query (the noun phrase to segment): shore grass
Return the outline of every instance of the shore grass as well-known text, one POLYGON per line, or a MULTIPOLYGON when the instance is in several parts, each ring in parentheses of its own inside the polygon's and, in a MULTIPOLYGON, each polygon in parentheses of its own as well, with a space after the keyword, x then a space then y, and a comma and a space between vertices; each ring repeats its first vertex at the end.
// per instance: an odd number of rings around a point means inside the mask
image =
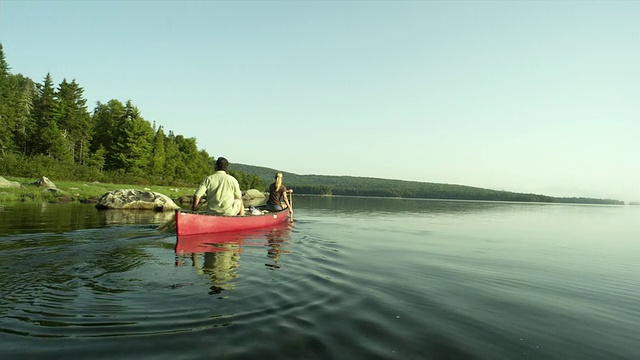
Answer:
POLYGON ((49 202, 68 201, 75 201, 86 202, 97 201, 101 196, 110 191, 118 189, 133 189, 145 191, 151 191, 163 194, 174 200, 182 196, 186 195, 190 196, 194 194, 196 186, 190 187, 180 187, 144 185, 116 184, 92 182, 68 181, 57 181, 54 179, 49 179, 55 184, 58 191, 53 191, 29 184, 36 182, 38 179, 7 177, 5 175, 5 179, 18 182, 24 186, 17 188, 0 188, 0 202, 27 201, 45 201, 49 202))

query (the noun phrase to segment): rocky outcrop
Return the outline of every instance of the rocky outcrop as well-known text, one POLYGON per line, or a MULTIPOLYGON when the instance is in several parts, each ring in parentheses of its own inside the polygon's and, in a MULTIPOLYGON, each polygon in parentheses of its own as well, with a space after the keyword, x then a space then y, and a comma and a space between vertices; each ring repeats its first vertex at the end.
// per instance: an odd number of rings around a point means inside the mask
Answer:
POLYGON ((122 189, 110 191, 102 196, 96 205, 96 208, 101 209, 137 209, 144 210, 167 211, 181 208, 167 196, 159 193, 148 191, 144 191, 132 189, 122 189))
POLYGON ((4 178, 5 177, 0 176, 0 188, 20 188, 21 186, 21 184, 17 182, 13 181, 9 181, 4 178))
POLYGON ((264 199, 266 197, 264 193, 256 189, 250 189, 246 191, 245 191, 242 197, 243 200, 245 200, 264 199))
POLYGON ((44 176, 43 176, 35 182, 34 182, 29 185, 32 185, 40 187, 49 189, 53 188, 53 189, 57 188, 55 184, 46 177, 44 176))

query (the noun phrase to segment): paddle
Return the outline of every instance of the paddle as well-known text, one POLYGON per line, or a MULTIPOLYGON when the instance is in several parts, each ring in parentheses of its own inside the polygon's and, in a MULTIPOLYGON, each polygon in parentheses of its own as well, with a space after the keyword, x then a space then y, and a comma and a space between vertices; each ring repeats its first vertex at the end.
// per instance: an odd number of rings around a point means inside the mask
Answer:
POLYGON ((202 197, 204 198, 200 198, 199 202, 196 208, 192 208, 192 211, 199 211, 200 207, 207 202, 207 201, 206 197, 202 197))
MULTIPOLYGON (((290 209, 290 222, 293 222, 293 215, 292 210, 293 212, 292 197, 293 190, 289 189, 288 188, 287 193, 289 193, 289 199, 288 197, 290 209)), ((285 195, 286 197, 286 194, 285 195)))

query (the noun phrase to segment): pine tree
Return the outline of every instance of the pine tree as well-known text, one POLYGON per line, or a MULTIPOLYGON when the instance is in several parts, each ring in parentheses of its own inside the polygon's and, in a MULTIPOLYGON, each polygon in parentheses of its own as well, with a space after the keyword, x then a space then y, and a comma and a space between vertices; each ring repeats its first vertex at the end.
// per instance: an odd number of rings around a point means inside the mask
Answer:
POLYGON ((98 170, 101 171, 104 169, 106 152, 105 147, 101 146, 94 152, 90 152, 85 162, 85 165, 98 170))
POLYGON ((120 169, 137 174, 142 174, 143 169, 147 168, 150 165, 152 144, 154 133, 150 123, 142 118, 138 109, 129 100, 125 106, 125 113, 123 117, 118 120, 111 148, 112 154, 111 163, 116 169, 120 169))
POLYGON ((151 173, 155 175, 162 175, 163 173, 166 159, 165 150, 165 143, 166 139, 163 130, 162 126, 160 126, 157 131, 155 135, 153 150, 153 154, 151 162, 151 173))
POLYGON ((48 73, 45 78, 43 84, 37 84, 37 95, 34 104, 34 118, 37 129, 35 136, 37 142, 35 148, 37 153, 53 157, 63 162, 71 162, 71 155, 67 141, 60 130, 57 123, 58 111, 58 102, 55 97, 55 92, 50 74, 48 73))
POLYGON ((59 103, 58 116, 58 125, 61 132, 69 145, 69 150, 75 162, 80 164, 84 163, 88 155, 88 145, 91 138, 90 125, 90 115, 87 110, 86 101, 83 97, 84 89, 79 86, 74 80, 70 83, 65 80, 60 84, 57 94, 57 98, 59 103))
POLYGON ((2 44, 0 42, 0 77, 10 76, 10 68, 7 62, 6 61, 2 44))
POLYGON ((21 75, 15 75, 18 90, 17 93, 18 99, 15 108, 15 114, 14 141, 20 152, 25 156, 33 152, 34 144, 35 146, 34 135, 36 132, 35 123, 33 116, 34 99, 36 98, 36 85, 32 80, 21 75))
POLYGON ((121 118, 125 116, 125 109, 123 104, 117 100, 113 99, 105 104, 98 102, 91 119, 92 127, 91 152, 95 154, 101 147, 104 151, 103 158, 104 163, 103 165, 105 170, 114 170, 118 168, 117 157, 117 153, 113 149, 113 145, 118 124, 121 118))
POLYGON ((12 95, 15 91, 12 85, 11 76, 7 62, 6 62, 2 45, 0 43, 0 156, 4 156, 14 145, 12 131, 15 125, 15 118, 12 113, 12 95))
POLYGON ((165 166, 163 171, 163 175, 167 177, 170 182, 177 178, 180 178, 182 158, 178 146, 176 142, 176 138, 173 132, 169 130, 169 135, 165 139, 165 166))

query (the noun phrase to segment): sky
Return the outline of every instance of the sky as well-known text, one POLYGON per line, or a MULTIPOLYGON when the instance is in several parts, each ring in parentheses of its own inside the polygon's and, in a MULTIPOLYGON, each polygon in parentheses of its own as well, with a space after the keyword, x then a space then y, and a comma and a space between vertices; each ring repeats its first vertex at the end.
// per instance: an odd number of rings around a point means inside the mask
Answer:
POLYGON ((20 73, 40 83, 49 72, 55 84, 75 79, 83 89, 91 111, 97 102, 131 100, 147 120, 183 136, 197 138, 198 147, 215 157, 224 156, 230 161, 300 174, 346 175, 466 185, 501 190, 552 195, 640 201, 640 1, 160 1, 28 1, 0 0, 0 42, 13 75, 20 73))

